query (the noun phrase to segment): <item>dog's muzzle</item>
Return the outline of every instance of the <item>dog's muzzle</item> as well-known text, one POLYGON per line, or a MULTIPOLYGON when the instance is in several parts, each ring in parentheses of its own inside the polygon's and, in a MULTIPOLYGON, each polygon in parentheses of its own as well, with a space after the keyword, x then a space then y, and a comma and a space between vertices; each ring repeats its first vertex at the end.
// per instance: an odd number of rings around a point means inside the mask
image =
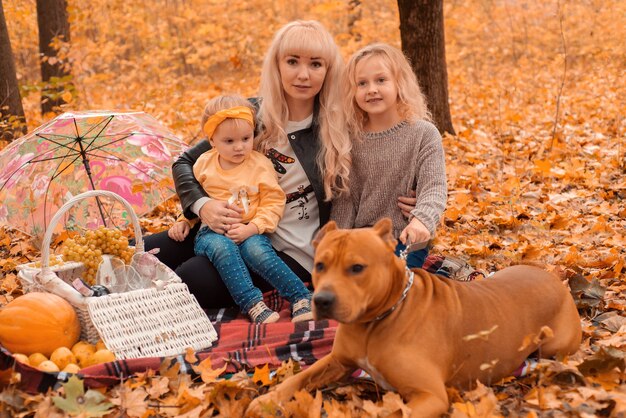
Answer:
POLYGON ((315 307, 316 315, 319 319, 331 317, 331 314, 336 301, 336 297, 334 293, 329 291, 318 291, 313 296, 313 302, 315 307))

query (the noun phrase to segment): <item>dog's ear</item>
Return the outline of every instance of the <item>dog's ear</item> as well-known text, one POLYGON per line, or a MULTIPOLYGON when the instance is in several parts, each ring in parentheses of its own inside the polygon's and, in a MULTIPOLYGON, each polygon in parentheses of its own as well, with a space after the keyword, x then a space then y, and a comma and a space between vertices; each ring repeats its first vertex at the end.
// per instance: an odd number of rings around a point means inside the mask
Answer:
POLYGON ((338 229, 336 224, 335 221, 330 221, 324 225, 321 230, 317 233, 312 242, 312 246, 316 249, 318 245, 327 232, 338 229))
POLYGON ((394 249, 396 245, 396 241, 393 236, 392 231, 392 222, 390 218, 383 218, 376 223, 373 227, 374 230, 381 238, 384 241, 388 244, 392 245, 394 249))

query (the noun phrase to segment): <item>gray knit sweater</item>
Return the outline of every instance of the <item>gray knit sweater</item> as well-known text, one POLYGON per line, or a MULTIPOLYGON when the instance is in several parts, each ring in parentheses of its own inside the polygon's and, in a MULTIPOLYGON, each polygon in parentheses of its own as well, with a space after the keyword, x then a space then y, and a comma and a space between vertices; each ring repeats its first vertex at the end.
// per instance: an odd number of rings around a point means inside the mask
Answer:
POLYGON ((386 131, 364 134, 361 140, 354 140, 352 151, 352 170, 350 174, 350 194, 333 200, 331 218, 342 228, 355 228, 373 226, 380 218, 388 217, 392 219, 394 237, 398 238, 402 231, 408 224, 397 205, 397 196, 408 196, 411 189, 415 189, 417 196, 416 208, 410 213, 423 223, 433 236, 445 208, 447 197, 447 186, 445 168, 445 160, 441 137, 434 125, 425 121, 418 121, 414 123, 404 121, 386 131))

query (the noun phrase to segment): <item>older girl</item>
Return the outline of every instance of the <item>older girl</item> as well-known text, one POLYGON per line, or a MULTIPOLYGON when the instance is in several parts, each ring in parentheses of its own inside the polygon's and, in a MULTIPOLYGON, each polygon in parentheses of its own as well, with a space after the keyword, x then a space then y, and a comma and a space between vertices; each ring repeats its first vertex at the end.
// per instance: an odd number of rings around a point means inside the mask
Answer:
MULTIPOLYGON (((393 232, 398 241, 396 252, 400 252, 409 243, 427 242, 432 238, 445 208, 447 191, 444 155, 441 136, 435 126, 429 122, 430 116, 416 77, 409 63, 401 51, 389 45, 377 43, 365 47, 355 53, 349 60, 344 80, 347 118, 350 130, 354 138, 352 150, 352 171, 350 175, 350 193, 342 196, 333 203, 332 217, 342 228, 371 226, 384 216, 393 220, 393 232), (416 190, 417 202, 412 210, 408 224, 400 209, 388 204, 399 195, 408 194, 412 190, 416 190)), ((408 267, 422 267, 428 251, 428 247, 409 254, 407 261, 408 267)))

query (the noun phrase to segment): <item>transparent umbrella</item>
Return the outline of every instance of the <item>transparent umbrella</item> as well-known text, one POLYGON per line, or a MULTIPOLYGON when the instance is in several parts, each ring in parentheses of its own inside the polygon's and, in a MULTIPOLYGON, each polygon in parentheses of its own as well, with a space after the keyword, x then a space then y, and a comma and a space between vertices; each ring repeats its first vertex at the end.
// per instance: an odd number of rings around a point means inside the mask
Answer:
MULTIPOLYGON (((34 236, 43 234, 49 221, 57 210, 74 195, 90 190, 100 189, 114 192, 125 198, 132 206, 137 215, 145 214, 175 193, 171 172, 171 164, 188 146, 151 116, 143 112, 86 111, 82 112, 64 113, 10 144, 0 152, 0 222, 34 236)), ((91 226, 106 223, 107 218, 114 216, 123 220, 128 218, 124 208, 114 209, 98 200, 95 204, 78 208, 66 218, 66 228, 71 229, 74 225, 91 226)))

